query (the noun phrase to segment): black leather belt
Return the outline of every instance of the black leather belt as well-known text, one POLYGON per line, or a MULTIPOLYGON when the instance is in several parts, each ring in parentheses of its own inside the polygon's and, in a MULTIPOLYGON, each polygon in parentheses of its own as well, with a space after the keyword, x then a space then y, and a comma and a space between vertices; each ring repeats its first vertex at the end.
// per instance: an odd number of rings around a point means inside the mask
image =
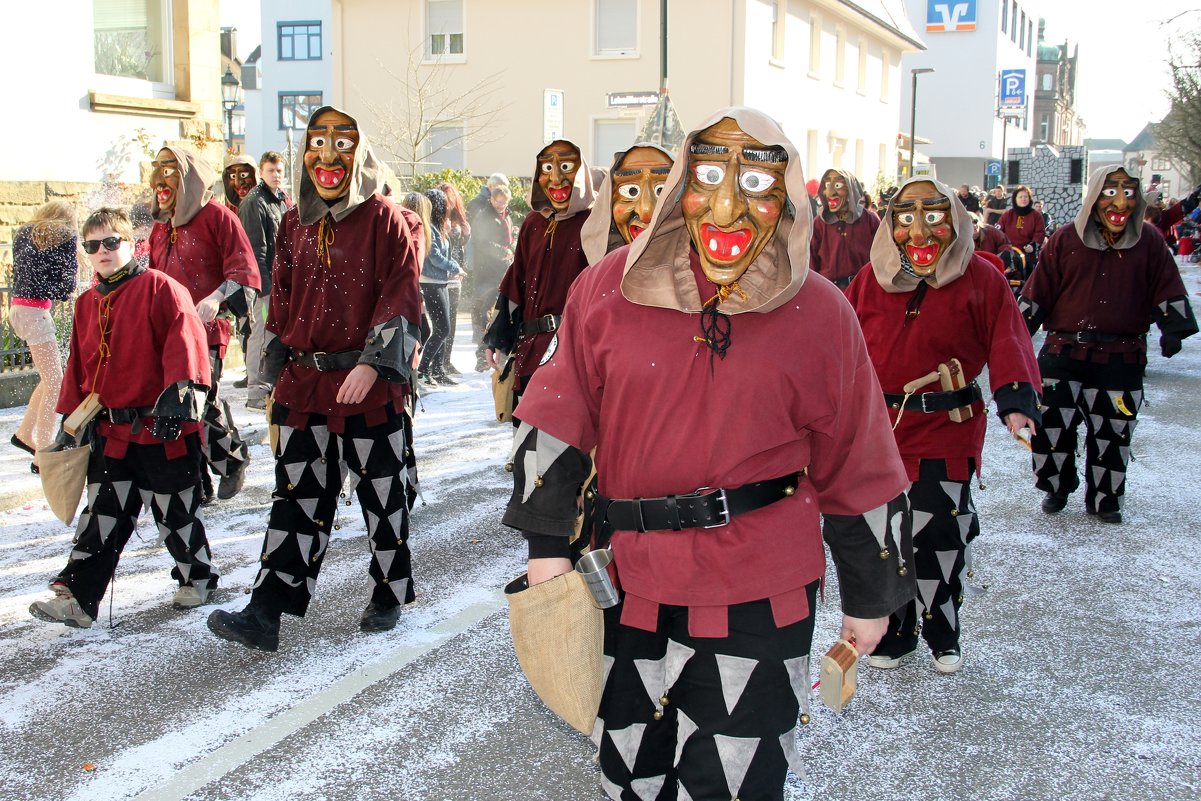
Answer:
POLYGON ((901 409, 902 403, 907 410, 914 410, 929 413, 947 411, 969 405, 982 398, 982 393, 978 385, 974 382, 957 390, 911 394, 906 402, 904 394, 883 393, 886 403, 894 410, 901 409))
POLYGON ((655 530, 679 530, 687 528, 713 528, 727 525, 733 517, 755 510, 794 494, 800 480, 806 471, 730 489, 702 487, 689 494, 624 500, 612 500, 596 495, 598 523, 607 524, 617 530, 645 532, 655 530))
POLYGON ((561 317, 557 315, 547 314, 535 319, 522 322, 521 333, 524 335, 539 333, 550 333, 556 331, 559 326, 561 317))
POLYGON ((310 367, 322 372, 351 369, 357 365, 364 351, 358 350, 349 350, 331 353, 327 352, 303 352, 293 349, 289 349, 289 360, 303 366, 310 367))
POLYGON ((1089 331, 1049 331, 1047 336, 1056 336, 1077 343, 1104 343, 1127 342, 1137 342, 1145 340, 1147 334, 1111 334, 1089 331))
POLYGON ((105 409, 103 413, 109 421, 119 424, 130 424, 139 420, 143 417, 152 416, 154 412, 154 407, 128 407, 124 408, 113 408, 105 409))

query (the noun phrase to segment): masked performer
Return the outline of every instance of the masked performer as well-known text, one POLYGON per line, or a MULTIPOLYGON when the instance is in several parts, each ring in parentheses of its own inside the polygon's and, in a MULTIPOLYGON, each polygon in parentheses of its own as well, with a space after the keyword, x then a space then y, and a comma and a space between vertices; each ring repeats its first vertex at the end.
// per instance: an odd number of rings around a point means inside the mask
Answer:
POLYGON ((497 312, 484 337, 486 359, 491 367, 498 370, 504 354, 513 354, 515 374, 514 391, 520 397, 529 378, 543 361, 557 346, 556 330, 561 319, 568 288, 588 263, 580 243, 580 232, 595 196, 592 172, 582 158, 579 148, 569 141, 556 140, 541 150, 537 156, 535 178, 530 191, 529 204, 532 210, 521 226, 513 261, 501 282, 496 306, 497 312))
POLYGON ((686 138, 648 230, 586 271, 572 289, 563 320, 562 343, 522 399, 512 467, 516 486, 504 522, 523 531, 530 545, 529 582, 533 585, 569 571, 576 493, 595 447, 600 484, 598 541, 610 533, 623 602, 606 612, 605 655, 611 660, 595 733, 606 792, 617 798, 779 798, 788 768, 799 771, 794 728, 809 695, 808 660, 817 587, 825 570, 819 514, 841 576, 844 635, 869 652, 885 629, 887 614, 912 597, 912 581, 901 555, 909 544, 904 474, 854 314, 829 282, 806 279, 811 219, 797 152, 776 124, 760 112, 742 108, 722 111, 686 138))
POLYGON ((359 623, 364 632, 393 629, 402 605, 414 600, 408 545, 409 514, 416 491, 416 464, 412 448, 412 422, 404 406, 411 393, 421 305, 419 249, 413 232, 421 226, 411 213, 378 194, 387 176, 355 119, 334 107, 321 107, 310 118, 301 157, 298 205, 286 213, 278 234, 263 373, 274 385, 271 421, 280 428, 276 453, 276 486, 259 571, 249 605, 239 613, 215 611, 208 624, 217 635, 267 652, 277 650, 281 614, 305 616, 327 548, 340 493, 356 492, 366 520, 371 553, 368 571, 369 601, 359 623))
MULTIPOLYGON (((90 447, 87 471, 87 505, 80 517, 68 564, 51 583, 54 598, 34 602, 29 610, 35 617, 85 629, 91 626, 121 553, 134 530, 143 505, 149 506, 161 539, 175 563, 171 575, 180 583, 173 600, 178 609, 203 605, 217 582, 203 523, 198 517, 201 460, 199 399, 210 382, 207 336, 186 289, 164 274, 141 267, 133 257, 133 231, 128 217, 120 209, 100 208, 83 225, 83 241, 98 282, 76 300, 69 358, 57 410, 68 416, 92 393, 97 393, 103 409, 80 437, 83 447, 90 447)), ((75 444, 63 432, 53 449, 75 444)))
POLYGON ((617 153, 610 171, 599 187, 596 201, 581 233, 582 244, 588 265, 596 263, 607 253, 631 242, 648 227, 673 161, 669 153, 656 145, 638 142, 628 150, 617 153))
POLYGON ((1143 398, 1143 379, 1147 358, 1146 333, 1152 321, 1161 329, 1160 350, 1165 359, 1180 351, 1182 340, 1199 330, 1177 267, 1161 236, 1143 223, 1145 202, 1138 181, 1117 165, 1092 172, 1083 206, 1072 225, 1063 225, 1049 241, 1037 269, 1022 291, 1020 304, 1032 334, 1041 324, 1048 332, 1038 359, 1043 381, 1044 425, 1033 439, 1035 486, 1046 493, 1041 508, 1049 514, 1059 513, 1080 483, 1076 462, 1078 427, 1085 424, 1085 510, 1107 523, 1120 523, 1132 434, 1143 398))
POLYGON ((970 489, 971 475, 978 471, 985 437, 986 417, 981 391, 975 380, 987 363, 996 411, 1012 433, 1039 424, 1038 373, 1034 353, 1021 315, 1002 272, 972 249, 970 217, 951 188, 923 178, 907 181, 890 201, 872 248, 871 268, 860 272, 847 294, 854 307, 894 425, 894 433, 910 482, 917 598, 890 615, 889 631, 869 661, 873 667, 895 668, 916 651, 919 632, 933 653, 933 667, 943 673, 955 673, 962 665, 960 610, 969 544, 980 531, 970 489), (959 389, 939 391, 938 368, 957 360, 961 367, 959 389))
MULTIPOLYGON (((236 214, 212 197, 213 169, 194 152, 180 147, 163 147, 155 158, 150 181, 154 196, 151 210, 156 222, 150 234, 150 266, 169 275, 187 288, 208 334, 212 381, 205 402, 202 448, 209 467, 221 477, 216 496, 230 499, 241 489, 250 455, 236 428, 227 403, 218 397, 218 387, 232 326, 224 311, 244 321, 261 287, 260 274, 251 246, 236 214)), ((206 498, 210 497, 207 472, 203 474, 206 498)))
POLYGON ((863 207, 859 181, 845 171, 830 168, 822 177, 819 194, 822 209, 814 227, 811 245, 811 268, 845 290, 858 271, 869 261, 872 242, 881 221, 876 214, 863 207))
POLYGON ((253 160, 241 154, 234 154, 227 157, 225 167, 222 174, 222 180, 226 205, 237 215, 242 201, 256 185, 256 168, 253 160))

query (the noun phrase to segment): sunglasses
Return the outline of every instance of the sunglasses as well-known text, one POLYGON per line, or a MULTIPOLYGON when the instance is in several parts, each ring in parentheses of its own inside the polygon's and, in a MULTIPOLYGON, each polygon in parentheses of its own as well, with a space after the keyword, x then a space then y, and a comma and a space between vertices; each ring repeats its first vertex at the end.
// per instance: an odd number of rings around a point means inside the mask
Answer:
POLYGON ((91 239, 82 241, 82 246, 85 252, 90 255, 98 252, 102 244, 107 251, 116 251, 124 240, 121 236, 113 236, 102 239, 91 239))

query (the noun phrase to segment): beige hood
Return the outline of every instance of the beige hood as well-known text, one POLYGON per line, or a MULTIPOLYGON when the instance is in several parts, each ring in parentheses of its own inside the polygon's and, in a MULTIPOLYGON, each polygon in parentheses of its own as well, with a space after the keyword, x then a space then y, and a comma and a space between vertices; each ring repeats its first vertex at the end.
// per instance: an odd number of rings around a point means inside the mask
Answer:
POLYGON ((877 281, 886 292, 897 293, 912 291, 924 280, 935 288, 947 285, 964 274, 974 252, 971 218, 954 190, 942 183, 924 176, 917 176, 904 182, 890 199, 881 217, 881 223, 875 235, 870 253, 871 264, 877 281), (957 235, 949 250, 941 256, 934 274, 924 279, 903 270, 901 252, 893 238, 893 205, 896 198, 906 186, 920 182, 932 183, 939 193, 951 201, 953 227, 957 235))
MULTIPOLYGON (((1078 235, 1084 245, 1092 249, 1103 250, 1110 248, 1101 231, 1101 226, 1094 213, 1096 203, 1100 196, 1105 180, 1114 173, 1125 168, 1121 164, 1105 166, 1094 170, 1090 176, 1082 207, 1073 224, 1078 235)), ((1139 242, 1144 221, 1144 217, 1148 203, 1140 184, 1136 187, 1135 204, 1122 235, 1112 247, 1117 250, 1127 249, 1139 242)), ((1137 176, 1132 176, 1138 185, 1137 176)))
POLYGON ((566 219, 591 208, 596 195, 596 179, 581 150, 574 142, 564 139, 559 139, 575 148, 580 154, 580 163, 574 178, 573 189, 567 211, 556 213, 550 201, 538 183, 538 166, 536 157, 530 189, 526 199, 531 209, 538 212, 547 218, 553 217, 557 220, 566 219))
POLYGON ((328 214, 336 221, 341 221, 372 195, 378 192, 382 195, 391 173, 375 155, 367 136, 354 116, 342 109, 331 106, 322 106, 312 113, 310 121, 325 111, 334 111, 349 117, 358 127, 359 140, 354 159, 348 192, 331 205, 319 196, 305 167, 303 159, 305 150, 301 147, 295 158, 292 175, 298 176, 297 204, 300 223, 306 225, 315 224, 328 214))
POLYGON ((180 175, 179 189, 172 214, 168 216, 158 205, 156 193, 152 193, 151 214, 156 221, 169 224, 174 227, 180 227, 190 222, 213 197, 212 186, 221 180, 213 166, 191 149, 180 146, 165 146, 161 149, 168 150, 177 158, 180 175))
POLYGON ((243 164, 251 167, 257 184, 258 178, 258 167, 256 163, 244 154, 232 154, 226 157, 224 167, 213 190, 215 196, 218 192, 218 187, 222 196, 231 204, 237 204, 237 197, 230 197, 230 194, 225 184, 224 175, 225 171, 237 164, 243 164))
POLYGON ((827 209, 822 183, 827 173, 833 172, 842 177, 848 188, 847 206, 850 210, 848 214, 847 223, 855 223, 865 210, 862 204, 863 196, 862 185, 854 175, 844 170, 833 168, 825 171, 818 177, 818 193, 817 198, 821 212, 821 219, 827 223, 834 224, 841 221, 837 214, 827 209))
POLYGON ((777 123, 764 113, 745 107, 733 107, 719 111, 687 135, 679 151, 648 229, 631 244, 627 257, 621 287, 624 296, 635 304, 699 313, 704 299, 700 297, 689 261, 691 241, 679 204, 686 182, 690 147, 697 134, 725 118, 730 118, 746 133, 766 145, 783 147, 788 156, 785 172, 785 188, 789 205, 780 221, 775 235, 738 281, 746 296, 745 300, 735 293, 719 306, 723 314, 770 311, 784 304, 799 290, 807 275, 812 222, 810 206, 798 152, 777 123))
POLYGON ((589 264, 595 264, 608 253, 626 244, 612 220, 612 172, 626 155, 635 148, 648 148, 660 151, 671 158, 671 153, 657 145, 645 142, 637 142, 624 151, 617 152, 610 167, 599 184, 596 197, 588 219, 581 228, 581 245, 589 264))

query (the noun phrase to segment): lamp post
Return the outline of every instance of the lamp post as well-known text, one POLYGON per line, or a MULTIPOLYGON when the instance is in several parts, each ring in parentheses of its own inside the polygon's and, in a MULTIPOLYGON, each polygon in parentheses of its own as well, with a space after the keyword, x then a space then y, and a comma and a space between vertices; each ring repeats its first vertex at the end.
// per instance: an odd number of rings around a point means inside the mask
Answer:
POLYGON ((234 108, 238 105, 241 88, 240 81, 232 72, 231 68, 227 66, 227 70, 221 80, 221 89, 222 103, 226 116, 226 136, 227 150, 232 151, 233 147, 233 135, 232 124, 234 108))
POLYGON ((908 174, 907 178, 913 178, 915 139, 916 103, 917 79, 919 74, 932 73, 936 70, 932 67, 927 67, 925 68, 915 68, 911 69, 912 88, 911 89, 911 115, 910 138, 910 146, 908 164, 908 174))

